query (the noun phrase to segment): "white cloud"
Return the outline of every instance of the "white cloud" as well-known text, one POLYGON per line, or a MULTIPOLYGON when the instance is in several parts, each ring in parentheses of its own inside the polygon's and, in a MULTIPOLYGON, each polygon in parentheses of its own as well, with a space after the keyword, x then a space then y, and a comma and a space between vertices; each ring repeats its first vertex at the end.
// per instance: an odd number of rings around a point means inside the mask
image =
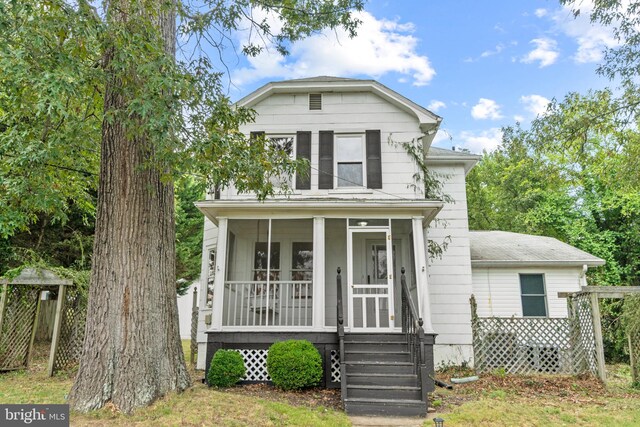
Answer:
POLYGON ((514 119, 515 122, 522 123, 525 121, 525 117, 521 115, 514 115, 513 119, 514 119))
POLYGON ((534 117, 538 116, 542 116, 546 114, 548 104, 551 102, 549 99, 543 96, 535 94, 520 96, 520 101, 524 106, 527 111, 531 113, 534 117))
POLYGON ((615 39, 612 29, 590 21, 590 17, 593 7, 593 3, 589 1, 580 2, 580 14, 574 18, 571 6, 565 6, 551 14, 550 18, 556 25, 557 29, 575 41, 578 46, 577 50, 572 57, 575 62, 580 63, 587 63, 598 62, 603 59, 603 49, 619 46, 620 43, 615 39))
POLYGON ((485 57, 487 57, 499 54, 501 52, 505 49, 505 45, 501 43, 497 45, 496 45, 494 49, 493 50, 489 50, 482 52, 480 56, 484 58, 485 57))
POLYGON ((531 40, 530 44, 534 44, 536 46, 534 50, 530 51, 525 57, 521 58, 521 62, 530 63, 538 61, 540 68, 551 65, 556 62, 559 55, 557 48, 557 42, 551 38, 544 37, 531 40))
POLYGON ((478 132, 468 131, 464 131, 460 132, 459 137, 453 140, 469 150, 474 153, 482 153, 483 150, 489 151, 493 151, 501 144, 502 138, 502 130, 499 128, 492 128, 478 132))
MULTIPOLYGON (((267 45, 267 49, 256 57, 248 59, 250 66, 235 71, 232 76, 233 83, 239 86, 265 78, 297 78, 321 75, 348 76, 365 74, 377 78, 392 71, 411 81, 414 86, 427 85, 436 74, 427 56, 418 54, 417 50, 419 39, 412 34, 415 26, 411 23, 401 23, 395 20, 377 19, 368 12, 362 12, 354 16, 362 21, 356 38, 350 39, 344 30, 328 31, 307 38, 294 44, 291 48, 289 57, 281 57, 272 46, 267 45)), ((272 29, 278 28, 280 24, 275 17, 267 17, 272 29)), ((239 40, 239 45, 246 44, 246 40, 239 40)), ((261 13, 257 9, 254 14, 261 13)))
POLYGON ((442 143, 446 141, 450 143, 452 136, 445 130, 441 128, 437 131, 437 132, 432 142, 433 147, 434 146, 442 146, 447 145, 442 143))
POLYGON ((437 112, 439 110, 443 108, 446 108, 446 104, 442 101, 438 100, 433 100, 428 104, 427 109, 433 112, 437 112))
POLYGON ((546 9, 542 8, 537 8, 534 13, 536 17, 540 18, 545 16, 549 13, 548 12, 546 9))
POLYGON ((500 111, 500 106, 493 100, 484 98, 480 98, 477 104, 473 106, 471 110, 471 114, 474 119, 482 120, 487 119, 495 120, 499 119, 503 117, 500 111))

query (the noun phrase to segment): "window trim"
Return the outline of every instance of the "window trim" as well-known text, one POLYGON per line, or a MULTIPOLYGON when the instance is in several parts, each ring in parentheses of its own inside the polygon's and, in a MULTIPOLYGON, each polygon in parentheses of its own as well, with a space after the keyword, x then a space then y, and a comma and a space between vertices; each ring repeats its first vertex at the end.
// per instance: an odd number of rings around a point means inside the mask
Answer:
MULTIPOLYGON (((291 151, 289 154, 290 159, 295 160, 297 155, 297 151, 296 147, 297 141, 297 133, 291 133, 283 132, 281 133, 272 133, 274 134, 266 133, 264 135, 265 139, 271 143, 272 139, 285 138, 292 138, 291 151)), ((296 190, 295 186, 296 180, 296 172, 290 177, 283 176, 279 175, 276 183, 276 178, 272 177, 271 183, 272 183, 275 189, 282 189, 282 183, 287 181, 285 178, 289 178, 288 183, 289 189, 296 190)))
POLYGON ((531 318, 548 318, 549 314, 547 293, 546 282, 546 277, 545 273, 518 273, 519 284, 520 288, 520 298, 522 314, 522 317, 531 318), (533 316, 524 314, 524 303, 523 296, 532 297, 542 297, 544 302, 545 312, 545 316, 533 316), (541 276, 542 280, 542 284, 544 293, 542 294, 523 294, 522 285, 522 276, 541 276))
POLYGON ((335 134, 333 144, 334 154, 333 158, 334 174, 334 189, 367 189, 367 168, 366 147, 365 132, 360 133, 353 133, 335 134), (338 141, 342 138, 360 138, 360 143, 361 153, 360 162, 348 161, 338 161, 338 141), (358 163, 362 164, 362 183, 360 186, 356 185, 346 185, 340 186, 339 183, 340 182, 338 166, 340 164, 356 164, 358 163))

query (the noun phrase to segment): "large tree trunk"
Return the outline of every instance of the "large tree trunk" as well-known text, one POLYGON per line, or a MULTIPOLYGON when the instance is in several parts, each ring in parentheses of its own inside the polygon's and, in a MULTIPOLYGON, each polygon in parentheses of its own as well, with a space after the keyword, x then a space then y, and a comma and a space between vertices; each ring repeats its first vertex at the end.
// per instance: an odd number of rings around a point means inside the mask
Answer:
MULTIPOLYGON (((162 180, 161 168, 148 166, 156 163, 154 145, 143 135, 131 136, 123 122, 104 120, 102 135, 100 178, 95 238, 85 341, 78 373, 70 395, 70 402, 74 410, 85 411, 99 408, 110 402, 125 413, 146 405, 170 391, 181 391, 190 385, 180 340, 175 285, 175 237, 173 185, 162 180)), ((119 47, 115 44, 105 50, 103 62, 107 75, 104 112, 123 110, 129 101, 120 89, 126 84, 145 84, 131 79, 124 80, 110 65, 119 47)), ((162 33, 167 54, 175 56, 175 9, 168 8, 152 18, 162 33)), ((113 0, 108 3, 108 23, 118 23, 126 20, 130 5, 128 0, 113 0)))

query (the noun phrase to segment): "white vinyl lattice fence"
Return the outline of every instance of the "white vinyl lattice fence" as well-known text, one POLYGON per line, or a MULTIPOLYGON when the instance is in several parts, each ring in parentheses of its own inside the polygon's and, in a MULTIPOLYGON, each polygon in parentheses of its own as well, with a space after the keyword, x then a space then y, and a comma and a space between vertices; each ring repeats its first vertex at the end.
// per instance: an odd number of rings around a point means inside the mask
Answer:
POLYGON ((472 298, 472 320, 473 344, 476 369, 481 372, 503 369, 507 372, 523 374, 547 373, 577 374, 596 371, 594 334, 591 320, 589 300, 580 301, 572 300, 570 304, 572 316, 568 318, 500 318, 496 317, 482 318, 476 317, 475 302, 472 298))

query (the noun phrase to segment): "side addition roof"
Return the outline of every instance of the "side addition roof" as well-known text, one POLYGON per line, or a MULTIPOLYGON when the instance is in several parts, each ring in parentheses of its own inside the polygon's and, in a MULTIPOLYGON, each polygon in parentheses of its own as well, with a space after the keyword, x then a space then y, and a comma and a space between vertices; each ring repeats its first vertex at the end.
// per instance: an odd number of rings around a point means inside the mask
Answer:
POLYGON ((455 164, 464 163, 465 173, 468 173, 482 157, 481 155, 477 155, 461 151, 457 151, 436 147, 430 147, 427 155, 426 164, 434 163, 441 164, 446 163, 455 164))
POLYGON ((554 238, 501 231, 470 231, 471 260, 472 266, 501 266, 505 267, 512 266, 581 266, 586 265, 591 267, 604 265, 605 261, 601 259, 554 238))

